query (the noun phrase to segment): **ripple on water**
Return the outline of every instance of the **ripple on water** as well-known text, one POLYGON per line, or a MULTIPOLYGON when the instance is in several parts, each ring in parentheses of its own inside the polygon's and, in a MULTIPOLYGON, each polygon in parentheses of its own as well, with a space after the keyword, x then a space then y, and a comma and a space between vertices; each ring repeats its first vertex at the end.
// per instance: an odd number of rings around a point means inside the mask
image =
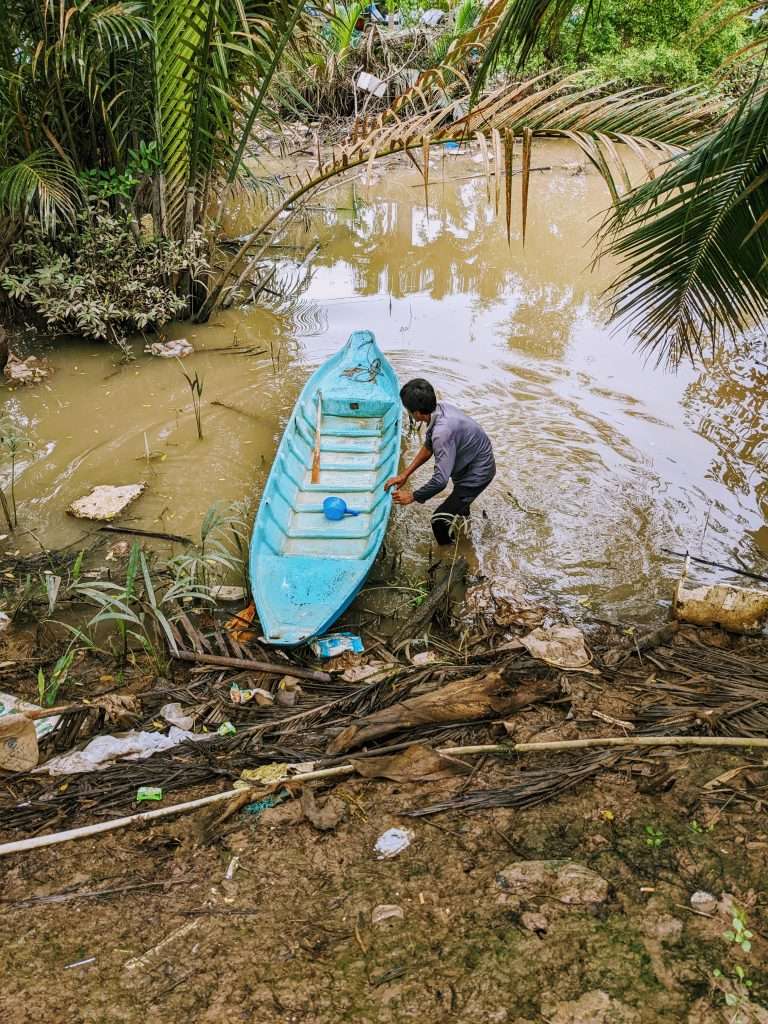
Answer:
MULTIPOLYGON (((607 264, 588 271, 595 220, 609 200, 594 173, 572 173, 573 153, 566 144, 537 147, 537 159, 554 170, 533 176, 526 246, 519 235, 520 183, 515 179, 511 245, 502 220, 493 215, 482 179, 451 180, 478 172, 464 157, 434 164, 428 214, 417 173, 401 164, 389 166, 374 188, 349 183, 325 194, 329 209, 307 234, 288 239, 304 251, 320 243, 309 281, 287 268, 297 282, 292 298, 263 307, 226 311, 205 326, 179 325, 168 334, 188 337, 198 351, 184 365, 203 377, 203 441, 197 440, 187 387, 177 365, 140 355, 136 364, 120 365, 114 351, 96 346, 60 345, 50 354, 55 371, 47 387, 15 392, 5 408, 15 419, 29 421, 39 453, 22 471, 18 489, 21 518, 52 546, 72 542, 83 530, 63 513, 68 504, 95 484, 148 480, 148 491, 130 511, 132 524, 194 535, 209 504, 258 497, 286 419, 307 374, 358 328, 373 329, 402 380, 421 375, 433 381, 440 395, 479 419, 494 440, 499 476, 475 505, 471 534, 480 569, 499 580, 521 582, 533 593, 552 592, 564 601, 641 619, 656 615, 656 601, 668 599, 678 563, 661 554, 661 547, 699 546, 706 521, 705 555, 766 571, 761 559, 768 550, 767 430, 763 410, 768 387, 768 366, 755 360, 724 356, 703 370, 672 377, 643 364, 625 336, 611 337, 601 323, 601 293, 616 269, 607 264), (257 358, 215 353, 234 341, 266 350, 257 358)), ((429 557, 429 508, 396 509, 390 538, 415 574, 424 575, 429 557)), ((415 435, 406 441, 409 454, 419 446, 415 435)), ((235 232, 249 227, 247 213, 235 232)))

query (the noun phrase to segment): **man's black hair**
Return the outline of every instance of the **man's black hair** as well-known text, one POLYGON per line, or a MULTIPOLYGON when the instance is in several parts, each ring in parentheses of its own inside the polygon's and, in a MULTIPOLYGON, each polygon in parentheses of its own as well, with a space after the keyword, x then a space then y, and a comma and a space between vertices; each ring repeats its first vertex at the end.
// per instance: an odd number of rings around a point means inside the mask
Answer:
POLYGON ((403 404, 410 413, 419 412, 431 415, 435 411, 437 403, 436 393, 432 385, 425 379, 417 378, 409 381, 400 389, 400 396, 403 404))

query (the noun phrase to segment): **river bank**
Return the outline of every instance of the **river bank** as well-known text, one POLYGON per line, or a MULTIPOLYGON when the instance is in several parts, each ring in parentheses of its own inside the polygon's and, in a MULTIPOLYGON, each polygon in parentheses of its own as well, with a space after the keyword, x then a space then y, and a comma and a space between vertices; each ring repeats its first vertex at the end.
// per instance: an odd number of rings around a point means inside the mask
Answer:
MULTIPOLYGON (((330 665, 333 688, 306 683, 296 705, 281 712, 231 703, 232 674, 180 666, 167 679, 126 678, 119 692, 134 699, 143 727, 158 728, 158 705, 174 698, 210 729, 223 714, 235 721, 238 733, 84 776, 11 778, 3 783, 3 840, 67 828, 143 809, 133 802, 139 785, 162 785, 167 805, 230 788, 244 768, 298 761, 328 764, 328 749, 343 749, 340 727, 433 695, 444 714, 451 680, 469 678, 478 688, 499 672, 520 706, 494 705, 478 723, 462 721, 400 726, 371 744, 402 751, 382 758, 343 752, 329 763, 351 759, 367 771, 315 783, 310 803, 299 777, 286 788, 291 797, 266 810, 275 787, 251 790, 224 815, 218 807, 59 846, 0 858, 3 898, 0 937, 6 969, 0 1005, 9 1024, 52 1018, 65 1024, 142 1021, 306 1020, 310 1022, 440 1020, 518 1024, 651 1024, 658 1021, 723 1024, 765 1021, 767 908, 763 874, 768 839, 764 824, 765 756, 757 749, 635 748, 458 757, 427 769, 416 750, 485 742, 565 742, 598 737, 703 733, 765 735, 766 641, 685 626, 644 636, 595 625, 585 635, 590 665, 567 671, 530 657, 520 644, 535 621, 554 622, 557 611, 483 600, 484 587, 469 591, 472 629, 464 619, 464 651, 455 629, 435 631, 426 660, 412 644, 394 655, 367 636, 368 654, 330 665), (396 856, 378 860, 374 847, 386 829, 407 830, 411 840, 396 856), (373 663, 374 675, 349 682, 373 663)), ((114 683, 95 667, 77 674, 79 688, 115 692, 114 683)), ((249 682, 275 692, 275 677, 251 676, 249 682)))

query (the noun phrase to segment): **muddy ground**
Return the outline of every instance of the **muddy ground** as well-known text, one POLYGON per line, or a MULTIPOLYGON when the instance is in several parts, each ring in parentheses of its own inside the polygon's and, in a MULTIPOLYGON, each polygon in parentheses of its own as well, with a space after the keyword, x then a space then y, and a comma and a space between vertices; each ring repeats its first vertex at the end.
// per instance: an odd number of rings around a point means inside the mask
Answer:
MULTIPOLYGON (((729 1024, 768 1021, 768 891, 768 824, 761 798, 766 780, 759 751, 667 751, 603 773, 561 798, 524 810, 451 811, 428 818, 408 818, 403 812, 460 793, 467 778, 411 785, 352 778, 334 786, 348 813, 335 830, 322 832, 296 818, 291 802, 257 816, 242 811, 202 844, 198 814, 1 859, 0 947, 3 966, 0 1019, 5 1024, 127 1024, 157 1022, 302 1022, 316 1024, 461 1021, 470 1024, 646 1024, 658 1021, 729 1024), (413 843, 393 859, 376 860, 376 838, 391 826, 412 829, 413 843), (747 764, 749 783, 713 803, 706 782, 747 764), (743 950, 731 925, 735 906, 751 936, 743 950)), ((574 735, 562 704, 519 712, 515 737, 574 735)), ((488 760, 471 782, 473 788, 503 787, 511 766, 488 760)), ((601 707, 624 708, 621 678, 600 691, 601 707)), ((552 763, 553 755, 530 755, 520 763, 534 770, 552 763)), ((216 790, 209 787, 174 795, 174 801, 216 790)))

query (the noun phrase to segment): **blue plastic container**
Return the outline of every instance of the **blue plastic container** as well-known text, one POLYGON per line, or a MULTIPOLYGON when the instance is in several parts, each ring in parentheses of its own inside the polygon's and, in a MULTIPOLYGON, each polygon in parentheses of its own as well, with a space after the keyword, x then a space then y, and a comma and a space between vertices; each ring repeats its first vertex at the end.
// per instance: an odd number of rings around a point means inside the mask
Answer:
POLYGON ((323 511, 327 519, 333 521, 338 521, 342 519, 346 516, 356 516, 360 514, 358 511, 349 510, 345 502, 342 498, 334 496, 329 496, 324 499, 323 504, 323 511))

